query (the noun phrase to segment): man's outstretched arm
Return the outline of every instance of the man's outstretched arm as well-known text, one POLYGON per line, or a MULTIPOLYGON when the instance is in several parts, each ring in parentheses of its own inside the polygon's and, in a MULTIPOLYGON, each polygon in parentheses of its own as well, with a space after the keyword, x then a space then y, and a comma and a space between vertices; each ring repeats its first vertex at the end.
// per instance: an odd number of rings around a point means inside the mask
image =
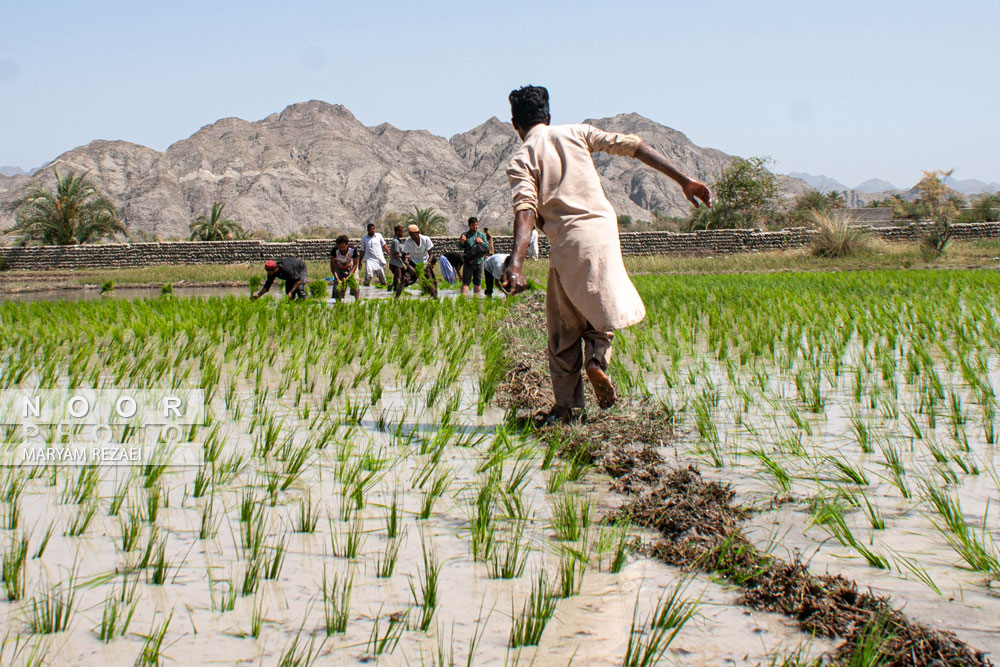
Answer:
POLYGON ((666 157, 643 142, 638 147, 635 152, 634 157, 650 167, 662 173, 678 183, 688 200, 697 207, 700 202, 711 208, 711 192, 707 185, 700 181, 691 178, 679 171, 666 157))
POLYGON ((523 264, 525 259, 531 233, 535 226, 536 214, 533 209, 521 209, 515 215, 514 228, 513 251, 510 256, 510 263, 508 268, 504 273, 501 285, 505 292, 515 294, 521 292, 526 288, 527 282, 523 272, 523 264))

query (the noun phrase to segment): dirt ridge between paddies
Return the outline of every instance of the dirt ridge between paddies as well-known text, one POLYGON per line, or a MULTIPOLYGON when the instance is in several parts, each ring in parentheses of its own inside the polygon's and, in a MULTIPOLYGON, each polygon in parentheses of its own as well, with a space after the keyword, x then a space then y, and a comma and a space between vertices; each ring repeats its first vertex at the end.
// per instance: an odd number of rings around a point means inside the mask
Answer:
MULTIPOLYGON (((703 479, 696 467, 671 467, 657 450, 674 438, 671 418, 654 401, 623 398, 612 412, 591 416, 587 424, 539 429, 536 436, 550 443, 559 442, 563 458, 582 457, 613 477, 611 489, 628 499, 610 520, 627 517, 634 524, 657 530, 661 538, 643 547, 647 553, 670 565, 720 576, 743 590, 737 602, 757 610, 781 613, 796 620, 802 632, 827 637, 844 637, 844 642, 827 658, 837 665, 857 664, 851 658, 875 657, 873 664, 906 667, 937 665, 985 666, 993 664, 984 653, 967 645, 950 632, 931 629, 910 619, 887 598, 860 591, 856 583, 840 575, 812 574, 799 559, 790 562, 758 549, 744 536, 741 526, 752 510, 737 504, 731 485, 703 479)), ((544 347, 537 345, 545 330, 543 297, 539 294, 512 300, 503 324, 510 371, 498 389, 496 401, 510 411, 529 410, 533 413, 550 408, 551 398, 544 347)))

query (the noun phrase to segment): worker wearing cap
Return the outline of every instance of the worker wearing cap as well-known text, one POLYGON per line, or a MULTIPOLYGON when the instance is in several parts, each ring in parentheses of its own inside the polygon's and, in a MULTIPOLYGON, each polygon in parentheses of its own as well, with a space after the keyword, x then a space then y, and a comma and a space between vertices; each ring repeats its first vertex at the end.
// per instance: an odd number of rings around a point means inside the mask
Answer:
POLYGON ((264 264, 267 278, 259 292, 251 296, 251 299, 257 299, 268 292, 275 279, 279 278, 284 281, 286 297, 290 299, 305 299, 307 295, 305 287, 308 280, 307 267, 304 261, 296 257, 288 257, 279 261, 267 260, 264 264))
MULTIPOLYGON (((416 264, 423 264, 424 270, 424 276, 430 289, 431 296, 437 298, 438 294, 436 278, 433 269, 435 258, 432 250, 434 246, 430 238, 420 233, 419 227, 415 224, 410 224, 408 228, 408 237, 402 247, 407 267, 416 274, 416 264)), ((395 292, 398 297, 402 290, 402 281, 395 292)))

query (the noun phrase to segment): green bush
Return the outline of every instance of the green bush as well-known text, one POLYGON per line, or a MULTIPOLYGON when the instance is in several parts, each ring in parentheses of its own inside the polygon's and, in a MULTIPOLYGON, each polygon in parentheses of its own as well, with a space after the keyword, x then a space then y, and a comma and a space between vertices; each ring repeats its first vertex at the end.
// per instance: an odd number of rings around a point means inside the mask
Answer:
POLYGON ((100 290, 100 294, 105 294, 110 293, 114 291, 115 284, 113 280, 108 280, 101 285, 100 290))
POLYGON ((970 208, 961 212, 956 221, 962 223, 995 222, 1000 220, 1000 193, 992 193, 994 194, 982 195, 973 201, 970 208))
POLYGON ((253 275, 249 280, 249 286, 251 293, 256 293, 260 289, 263 282, 263 278, 259 275, 253 275))
POLYGON ((698 207, 685 224, 686 230, 765 227, 779 216, 780 194, 776 179, 765 167, 771 160, 766 157, 752 157, 748 159, 738 158, 726 167, 719 179, 712 186, 714 203, 712 208, 698 207))
POLYGON ((161 286, 161 295, 166 296, 173 296, 173 283, 167 283, 161 286))

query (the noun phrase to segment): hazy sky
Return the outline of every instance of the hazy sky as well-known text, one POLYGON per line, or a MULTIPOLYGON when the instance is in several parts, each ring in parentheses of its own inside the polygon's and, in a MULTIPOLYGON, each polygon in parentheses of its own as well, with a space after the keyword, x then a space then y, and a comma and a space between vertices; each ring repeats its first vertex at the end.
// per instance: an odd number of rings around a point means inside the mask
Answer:
POLYGON ((802 171, 832 176, 850 186, 876 176, 909 187, 924 169, 955 169, 955 177, 1000 182, 1000 80, 999 2, 852 2, 544 2, 214 2, 34 2, 7 0, 0 8, 0 164, 32 168, 93 139, 124 139, 160 150, 224 116, 256 120, 296 102, 315 99, 346 105, 367 126, 387 121, 402 129, 425 129, 445 137, 472 128, 493 115, 508 120, 507 92, 525 82, 549 86, 556 124, 634 111, 685 133, 695 143, 739 155, 771 155, 779 172, 802 171))

